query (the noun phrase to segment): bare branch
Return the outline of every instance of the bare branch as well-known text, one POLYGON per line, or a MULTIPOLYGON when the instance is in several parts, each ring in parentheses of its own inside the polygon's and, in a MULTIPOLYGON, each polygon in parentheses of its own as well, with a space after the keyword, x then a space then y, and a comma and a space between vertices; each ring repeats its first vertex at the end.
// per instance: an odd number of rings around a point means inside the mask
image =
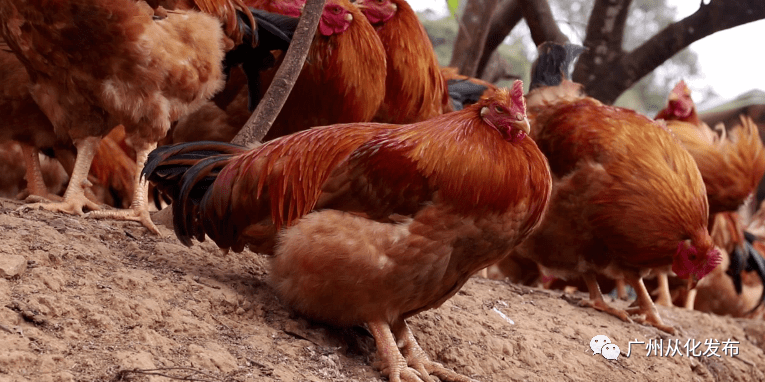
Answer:
POLYGON ((489 24, 484 21, 490 19, 496 7, 498 0, 468 0, 463 14, 462 21, 464 28, 460 28, 455 42, 452 59, 449 66, 457 67, 460 74, 475 77, 478 64, 477 58, 481 56, 489 29, 489 24))
POLYGON ((272 82, 259 104, 242 129, 233 139, 232 143, 244 145, 250 145, 257 142, 261 142, 268 132, 282 108, 303 67, 320 20, 326 0, 308 0, 303 10, 291 43, 286 53, 283 61, 276 73, 272 82))
POLYGON ((559 43, 563 43, 568 42, 568 38, 559 29, 553 17, 551 9, 547 0, 520 0, 523 15, 528 25, 534 42, 537 46, 547 41, 553 41, 559 43))
POLYGON ((485 45, 479 59, 476 73, 478 77, 484 78, 484 73, 492 55, 515 26, 519 23, 523 16, 521 9, 519 0, 502 0, 498 5, 491 19, 485 45))
MULTIPOLYGON (((765 19, 765 0, 741 0, 737 1, 713 0, 708 4, 702 4, 698 11, 684 19, 670 25, 630 53, 622 55, 612 62, 594 62, 595 66, 589 68, 583 65, 577 65, 574 79, 584 84, 588 94, 606 103, 612 103, 620 94, 675 54, 692 43, 716 32, 761 19, 765 19)), ((758 36, 752 36, 753 40, 758 36)))

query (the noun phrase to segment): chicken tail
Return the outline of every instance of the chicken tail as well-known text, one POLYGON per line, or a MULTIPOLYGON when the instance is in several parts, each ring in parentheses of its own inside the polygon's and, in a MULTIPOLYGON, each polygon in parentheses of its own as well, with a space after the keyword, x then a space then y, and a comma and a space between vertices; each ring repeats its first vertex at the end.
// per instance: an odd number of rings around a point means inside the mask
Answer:
POLYGON ((545 87, 558 86, 565 80, 570 80, 570 68, 575 59, 586 49, 582 46, 569 43, 563 45, 553 42, 544 42, 538 48, 538 57, 532 67, 531 81, 529 91, 539 87, 545 87))
MULTIPOLYGON (((749 313, 753 312, 756 309, 765 301, 765 260, 760 252, 754 246, 758 246, 762 249, 761 243, 754 244, 757 242, 756 236, 748 232, 744 231, 745 240, 744 245, 746 248, 748 253, 745 262, 743 265, 743 270, 748 272, 753 271, 756 273, 762 282, 764 287, 758 303, 751 309, 749 313)), ((739 271, 738 278, 738 285, 734 284, 738 293, 741 293, 742 288, 741 284, 740 273, 739 271)))
POLYGON ((248 90, 248 107, 250 111, 254 110, 262 97, 260 93, 260 72, 275 66, 275 59, 270 51, 275 50, 287 51, 298 22, 298 18, 268 12, 254 8, 250 8, 256 26, 253 30, 251 23, 243 12, 238 12, 239 26, 246 40, 258 41, 256 45, 242 44, 227 53, 224 62, 224 70, 227 75, 231 68, 240 64, 247 78, 248 90))
POLYGON ((201 161, 207 158, 224 155, 229 156, 246 152, 246 147, 222 142, 201 141, 159 147, 150 153, 141 175, 155 185, 160 194, 167 196, 173 201, 178 200, 182 183, 182 179, 188 170, 201 161))

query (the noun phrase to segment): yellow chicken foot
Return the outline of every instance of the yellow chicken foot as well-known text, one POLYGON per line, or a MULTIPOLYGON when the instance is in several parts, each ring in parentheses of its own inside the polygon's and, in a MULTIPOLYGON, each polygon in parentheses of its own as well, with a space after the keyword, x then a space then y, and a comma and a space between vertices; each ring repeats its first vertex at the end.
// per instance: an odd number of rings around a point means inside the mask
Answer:
POLYGON ((400 382, 404 381, 409 382, 432 382, 432 379, 421 379, 420 372, 407 366, 407 362, 400 352, 388 323, 381 321, 374 321, 367 323, 369 329, 375 340, 377 347, 378 360, 375 362, 375 366, 379 369, 382 375, 387 376, 390 382, 400 382))
POLYGON ((695 299, 697 294, 697 289, 695 288, 691 289, 692 283, 690 279, 689 278, 687 286, 688 292, 687 291, 684 307, 688 310, 694 310, 695 303, 695 299))
POLYGON ((597 310, 605 312, 615 316, 626 322, 632 323, 632 321, 629 317, 628 313, 622 310, 613 307, 607 304, 604 299, 594 274, 588 274, 582 275, 585 281, 589 292, 589 300, 581 300, 578 305, 585 307, 591 307, 597 310))
POLYGON ((35 147, 24 144, 20 144, 25 162, 27 186, 26 192, 28 193, 27 202, 48 202, 53 201, 62 202, 63 198, 49 192, 43 178, 39 156, 39 152, 35 147))
POLYGON ((624 279, 633 287, 636 292, 637 296, 638 307, 628 309, 629 313, 636 314, 645 315, 644 319, 637 320, 642 323, 647 323, 661 330, 671 334, 675 334, 675 329, 670 326, 664 325, 652 300, 641 278, 639 277, 628 276, 624 279))
POLYGON ((89 137, 75 141, 77 155, 71 177, 62 202, 49 203, 45 202, 34 203, 22 206, 17 209, 19 211, 23 210, 40 208, 51 211, 71 214, 84 215, 83 207, 93 210, 98 210, 99 206, 85 196, 84 186, 88 183, 87 176, 98 145, 100 141, 100 137, 89 137))
POLYGON ((135 175, 135 188, 133 196, 133 200, 129 209, 113 211, 95 211, 90 213, 85 217, 94 218, 102 218, 120 220, 136 221, 141 223, 154 234, 161 235, 158 229, 151 219, 148 208, 148 181, 140 175, 150 152, 156 148, 156 143, 147 145, 142 149, 136 153, 137 171, 135 175))
POLYGON ((666 271, 658 271, 656 275, 658 283, 658 287, 657 289, 658 295, 654 304, 662 306, 669 307, 673 306, 672 301, 671 294, 669 289, 668 276, 666 271))
POLYGON ((399 343, 403 343, 403 354, 409 366, 419 372, 421 378, 425 381, 432 381, 430 375, 434 375, 444 382, 448 381, 455 382, 475 382, 474 380, 466 376, 461 375, 451 370, 436 362, 430 360, 426 354, 418 344, 413 334, 404 320, 395 323, 392 329, 399 343))

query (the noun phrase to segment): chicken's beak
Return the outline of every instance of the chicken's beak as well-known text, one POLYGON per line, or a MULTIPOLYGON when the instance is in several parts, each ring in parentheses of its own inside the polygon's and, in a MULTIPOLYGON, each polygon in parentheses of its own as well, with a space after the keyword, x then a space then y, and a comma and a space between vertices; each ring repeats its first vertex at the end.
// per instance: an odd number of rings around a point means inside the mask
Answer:
POLYGON ((344 17, 345 20, 349 22, 351 22, 353 19, 353 15, 349 13, 347 13, 344 17))
POLYGON ((669 94, 668 101, 677 101, 679 98, 679 96, 674 92, 672 92, 669 94))
POLYGON ((362 10, 366 9, 367 7, 364 2, 364 0, 356 0, 353 4, 358 8, 362 10))
POLYGON ((531 130, 530 125, 528 118, 524 117, 523 120, 515 122, 512 123, 512 127, 523 131, 528 135, 529 135, 531 130))

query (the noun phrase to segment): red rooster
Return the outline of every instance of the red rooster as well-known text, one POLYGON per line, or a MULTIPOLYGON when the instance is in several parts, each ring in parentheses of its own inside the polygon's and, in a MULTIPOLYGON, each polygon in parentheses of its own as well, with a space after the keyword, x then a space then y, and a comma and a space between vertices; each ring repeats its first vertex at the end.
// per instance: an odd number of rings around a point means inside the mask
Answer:
MULTIPOLYGON (((339 123, 371 121, 385 96, 385 83, 386 61, 384 49, 374 29, 359 10, 347 0, 327 0, 325 7, 305 64, 283 108, 264 140, 271 139, 317 126, 339 123)), ((272 0, 266 9, 292 16, 299 15, 305 1, 272 0)), ((276 69, 264 73, 262 82, 264 89, 270 84, 276 69)), ((263 6, 263 2, 248 2, 248 5, 263 6)))
POLYGON ((498 260, 529 235, 541 218, 551 192, 550 173, 545 159, 532 140, 525 138, 529 128, 525 115, 521 81, 516 82, 511 92, 504 90, 465 109, 411 125, 347 124, 319 127, 268 142, 250 151, 226 143, 202 142, 157 148, 143 171, 161 189, 172 194, 176 236, 189 246, 193 237, 203 241, 207 234, 218 246, 239 251, 248 246, 254 250, 275 255, 271 264, 270 280, 281 300, 310 318, 330 324, 346 326, 366 324, 376 340, 382 371, 391 381, 425 379, 431 374, 448 381, 470 380, 428 359, 404 321, 421 311, 439 306, 456 293, 474 272, 498 260))
POLYGON ((704 184, 693 159, 665 127, 631 110, 604 105, 596 100, 580 95, 581 86, 568 81, 568 68, 580 47, 545 43, 540 48, 527 101, 534 139, 548 158, 553 175, 553 194, 548 212, 540 228, 517 248, 512 255, 529 258, 540 264, 546 272, 564 279, 583 276, 591 297, 581 303, 630 321, 628 313, 612 307, 604 301, 596 280, 596 274, 624 280, 636 290, 639 305, 633 312, 645 315, 645 322, 670 333, 675 330, 663 323, 641 279, 652 269, 669 267, 682 278, 701 279, 719 264, 720 258, 707 229, 708 207, 704 184))
POLYGON ((437 59, 428 35, 416 14, 406 0, 356 0, 356 4, 375 28, 385 49, 387 58, 387 67, 385 99, 375 117, 376 121, 391 123, 410 123, 424 120, 453 110, 450 100, 446 82, 441 74, 437 59))

